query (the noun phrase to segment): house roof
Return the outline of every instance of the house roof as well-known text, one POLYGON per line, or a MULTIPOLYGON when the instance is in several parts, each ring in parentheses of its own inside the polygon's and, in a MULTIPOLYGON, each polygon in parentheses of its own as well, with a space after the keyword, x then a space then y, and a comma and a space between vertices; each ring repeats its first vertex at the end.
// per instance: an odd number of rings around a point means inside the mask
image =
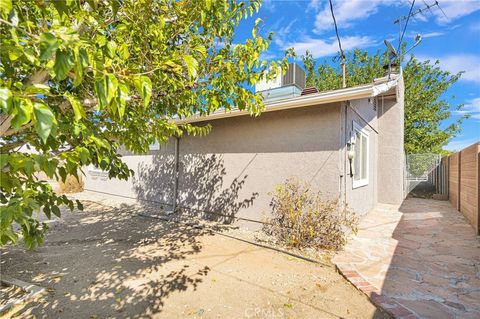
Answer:
MULTIPOLYGON (((391 91, 396 87, 401 76, 392 74, 389 80, 387 77, 375 79, 373 83, 346 88, 305 95, 297 97, 269 102, 265 103, 265 108, 262 113, 303 107, 338 102, 366 98, 373 97, 384 94, 391 91)), ((246 110, 233 109, 228 111, 222 110, 218 110, 206 116, 196 115, 183 119, 178 119, 174 121, 178 124, 182 124, 206 121, 245 115, 251 115, 251 111, 246 110)))

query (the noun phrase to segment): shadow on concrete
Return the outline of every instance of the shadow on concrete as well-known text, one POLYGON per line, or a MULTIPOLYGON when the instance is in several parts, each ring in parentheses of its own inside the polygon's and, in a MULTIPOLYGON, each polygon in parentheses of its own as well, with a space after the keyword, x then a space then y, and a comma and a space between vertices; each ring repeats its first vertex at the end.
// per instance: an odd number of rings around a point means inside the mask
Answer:
POLYGON ((433 197, 436 192, 436 190, 435 185, 426 181, 421 181, 423 182, 418 182, 418 183, 408 195, 408 198, 422 198, 429 199, 433 197))

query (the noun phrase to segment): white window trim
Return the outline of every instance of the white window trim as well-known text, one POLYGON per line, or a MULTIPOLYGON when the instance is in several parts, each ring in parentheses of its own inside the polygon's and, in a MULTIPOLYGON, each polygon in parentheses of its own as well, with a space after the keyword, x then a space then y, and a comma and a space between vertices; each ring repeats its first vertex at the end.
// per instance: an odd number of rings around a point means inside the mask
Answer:
MULTIPOLYGON (((366 142, 367 140, 366 147, 367 151, 366 162, 366 178, 358 180, 355 180, 353 176, 352 178, 352 188, 354 189, 365 186, 369 184, 369 172, 370 150, 370 144, 369 131, 368 131, 357 123, 358 122, 352 121, 352 124, 354 132, 358 132, 362 135, 366 137, 366 142)), ((360 154, 356 154, 356 156, 360 156, 360 154)))

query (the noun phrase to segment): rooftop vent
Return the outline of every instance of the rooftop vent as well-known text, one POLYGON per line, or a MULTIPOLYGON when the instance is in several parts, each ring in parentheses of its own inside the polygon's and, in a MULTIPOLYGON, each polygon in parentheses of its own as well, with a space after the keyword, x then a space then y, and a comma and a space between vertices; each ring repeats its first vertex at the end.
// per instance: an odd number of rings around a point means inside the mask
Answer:
POLYGON ((305 95, 317 93, 319 92, 317 88, 315 87, 310 87, 303 89, 303 91, 301 93, 302 96, 305 95))
POLYGON ((305 87, 306 81, 306 75, 304 70, 296 63, 290 63, 286 72, 283 72, 274 79, 270 81, 263 80, 255 85, 256 92, 263 93, 265 102, 290 98, 302 95, 302 91, 305 87))

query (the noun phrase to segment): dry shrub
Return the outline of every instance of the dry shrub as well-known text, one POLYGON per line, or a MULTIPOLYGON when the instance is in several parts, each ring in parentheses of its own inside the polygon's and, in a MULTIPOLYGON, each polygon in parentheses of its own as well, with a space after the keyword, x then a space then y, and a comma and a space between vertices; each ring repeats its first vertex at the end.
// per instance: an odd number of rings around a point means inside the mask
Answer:
POLYGON ((304 248, 308 247, 332 250, 339 250, 346 244, 347 236, 352 230, 356 234, 358 222, 358 217, 351 211, 347 208, 340 208, 339 200, 325 199, 320 193, 312 191, 308 184, 301 184, 296 181, 287 180, 286 182, 276 187, 271 204, 273 210, 272 217, 269 222, 265 227, 266 232, 274 237, 285 245, 297 248, 304 248))
POLYGON ((60 180, 58 181, 59 187, 59 192, 62 193, 73 193, 82 192, 84 188, 84 184, 82 179, 79 174, 78 180, 75 176, 71 175, 67 175, 67 176, 64 183, 60 180))

